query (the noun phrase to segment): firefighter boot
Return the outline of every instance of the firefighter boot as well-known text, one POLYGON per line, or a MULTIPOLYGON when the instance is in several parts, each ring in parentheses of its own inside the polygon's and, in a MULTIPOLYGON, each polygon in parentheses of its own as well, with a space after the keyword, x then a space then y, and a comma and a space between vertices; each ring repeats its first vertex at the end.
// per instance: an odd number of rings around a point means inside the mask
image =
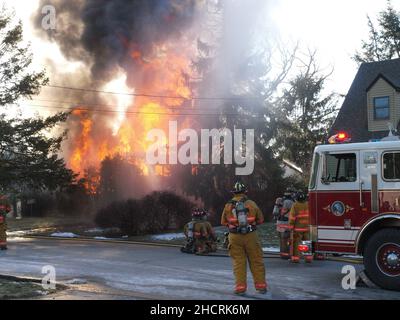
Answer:
POLYGON ((208 251, 207 246, 204 240, 197 240, 196 243, 196 255, 208 255, 208 251))
POLYGON ((243 284, 238 284, 235 287, 235 291, 233 292, 237 295, 241 295, 245 294, 247 289, 247 285, 243 284))
POLYGON ((311 263, 313 260, 313 256, 311 255, 307 255, 305 256, 304 256, 306 264, 307 263, 311 263))

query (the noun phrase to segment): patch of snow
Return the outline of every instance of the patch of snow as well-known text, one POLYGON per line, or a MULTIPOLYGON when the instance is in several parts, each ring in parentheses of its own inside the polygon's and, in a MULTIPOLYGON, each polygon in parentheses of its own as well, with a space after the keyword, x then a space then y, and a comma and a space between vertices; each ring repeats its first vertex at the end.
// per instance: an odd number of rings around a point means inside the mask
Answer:
POLYGON ((85 279, 84 279, 77 278, 73 279, 66 281, 66 284, 75 285, 87 284, 88 281, 85 279))
POLYGON ((110 240, 110 238, 102 237, 94 237, 95 240, 110 240))
POLYGON ((49 235, 52 237, 56 237, 71 238, 75 238, 79 236, 73 233, 67 232, 56 232, 49 235))
POLYGON ((359 255, 342 255, 342 257, 356 259, 362 259, 363 257, 359 255))
POLYGON ((280 252, 280 249, 276 247, 264 247, 262 248, 263 252, 280 252))
POLYGON ((122 236, 123 239, 126 239, 130 237, 127 235, 122 236))
POLYGON ((22 236, 30 234, 31 231, 30 230, 27 230, 23 231, 7 231, 7 234, 9 237, 22 236))
POLYGON ((183 233, 168 233, 166 234, 153 235, 152 234, 151 239, 156 240, 164 240, 169 241, 177 239, 181 239, 185 237, 183 233))
POLYGON ((88 233, 103 233, 105 230, 102 228, 93 228, 89 229, 83 232, 88 233))
POLYGON ((21 237, 12 237, 8 242, 12 243, 15 242, 30 242, 31 240, 32 239, 21 237))

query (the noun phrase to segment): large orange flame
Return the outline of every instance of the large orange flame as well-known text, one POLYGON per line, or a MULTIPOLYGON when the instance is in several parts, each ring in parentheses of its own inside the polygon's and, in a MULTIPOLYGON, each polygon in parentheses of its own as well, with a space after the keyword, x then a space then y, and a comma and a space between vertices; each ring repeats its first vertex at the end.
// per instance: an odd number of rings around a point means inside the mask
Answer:
MULTIPOLYGON (((67 160, 70 168, 82 176, 85 170, 91 167, 99 168, 101 161, 108 157, 114 156, 118 154, 124 156, 141 169, 144 175, 153 175, 166 176, 170 174, 170 169, 165 165, 150 167, 145 163, 145 153, 151 142, 146 141, 147 132, 155 127, 167 131, 169 120, 175 119, 173 113, 184 105, 191 98, 191 90, 187 76, 190 72, 190 55, 187 48, 177 48, 173 46, 162 45, 164 46, 155 47, 151 56, 145 56, 136 49, 131 52, 131 57, 136 68, 134 71, 141 75, 140 87, 135 88, 136 92, 160 94, 158 97, 141 96, 131 97, 127 107, 119 113, 118 126, 112 130, 111 125, 107 128, 99 128, 98 121, 104 126, 106 121, 100 121, 102 116, 89 111, 83 111, 77 108, 72 112, 72 119, 78 124, 73 137, 72 149, 67 160)), ((120 102, 114 100, 118 105, 116 109, 121 110, 120 102)), ((112 117, 113 121, 117 122, 117 117, 112 117)), ((165 141, 166 146, 169 141, 165 141)))

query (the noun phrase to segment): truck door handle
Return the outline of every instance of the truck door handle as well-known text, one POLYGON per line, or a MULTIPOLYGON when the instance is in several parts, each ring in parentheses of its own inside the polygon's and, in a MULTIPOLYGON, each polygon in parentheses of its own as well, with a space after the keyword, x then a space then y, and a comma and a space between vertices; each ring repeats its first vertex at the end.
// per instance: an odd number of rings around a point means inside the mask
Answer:
POLYGON ((361 180, 360 179, 359 189, 359 193, 360 207, 362 208, 364 207, 363 196, 362 194, 363 190, 363 183, 365 183, 361 180))

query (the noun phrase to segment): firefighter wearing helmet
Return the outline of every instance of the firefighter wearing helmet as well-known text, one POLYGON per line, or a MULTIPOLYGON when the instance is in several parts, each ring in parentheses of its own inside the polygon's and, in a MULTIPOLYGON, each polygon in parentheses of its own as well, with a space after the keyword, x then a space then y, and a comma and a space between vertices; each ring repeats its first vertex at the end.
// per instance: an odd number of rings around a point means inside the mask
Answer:
POLYGON ((287 188, 281 201, 281 205, 280 212, 279 216, 278 216, 276 225, 277 227, 277 231, 279 235, 280 243, 280 257, 283 259, 290 259, 290 247, 289 242, 290 242, 289 219, 289 213, 294 203, 293 194, 294 193, 291 188, 287 188))
POLYGON ((247 289, 247 261, 249 261, 250 269, 252 273, 256 290, 260 293, 267 293, 267 284, 265 278, 265 267, 263 259, 263 254, 260 242, 256 230, 256 225, 264 223, 263 214, 254 201, 250 200, 246 195, 247 189, 243 183, 237 182, 234 186, 232 192, 235 196, 226 204, 222 214, 221 223, 229 228, 229 253, 233 261, 233 270, 236 284, 235 291, 236 294, 244 294, 247 289))
MULTIPOLYGON (((289 214, 289 224, 291 232, 292 244, 291 250, 292 254, 291 261, 294 263, 298 263, 300 259, 299 253, 298 246, 302 241, 310 241, 310 232, 309 228, 310 224, 310 219, 308 207, 307 196, 305 192, 299 191, 296 196, 296 201, 292 207, 289 214)), ((313 259, 313 255, 306 255, 304 260, 308 263, 311 263, 313 259)))
POLYGON ((194 253, 198 255, 205 255, 211 252, 216 251, 216 246, 215 244, 216 238, 215 234, 211 225, 207 220, 207 211, 195 208, 192 211, 192 220, 184 226, 184 232, 186 240, 184 247, 181 248, 181 251, 187 253, 194 253))
POLYGON ((6 250, 7 248, 7 237, 6 233, 7 227, 6 218, 7 214, 11 211, 11 207, 8 200, 5 196, 1 195, 0 196, 0 250, 6 250))

